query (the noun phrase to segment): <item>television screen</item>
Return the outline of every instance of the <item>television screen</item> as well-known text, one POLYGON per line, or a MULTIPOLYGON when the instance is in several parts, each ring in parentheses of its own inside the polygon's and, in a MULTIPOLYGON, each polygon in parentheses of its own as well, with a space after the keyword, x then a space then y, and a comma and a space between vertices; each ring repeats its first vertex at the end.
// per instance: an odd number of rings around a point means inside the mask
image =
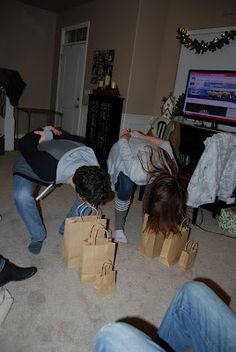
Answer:
POLYGON ((223 71, 201 70, 190 70, 188 76, 185 93, 183 113, 185 117, 190 118, 213 122, 216 124, 223 124, 236 125, 236 71, 223 71))

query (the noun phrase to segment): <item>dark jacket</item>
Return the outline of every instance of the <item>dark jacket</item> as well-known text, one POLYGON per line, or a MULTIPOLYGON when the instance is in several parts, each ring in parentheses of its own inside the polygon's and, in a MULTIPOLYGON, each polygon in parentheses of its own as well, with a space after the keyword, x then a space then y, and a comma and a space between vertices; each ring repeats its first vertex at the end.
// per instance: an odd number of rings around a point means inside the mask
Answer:
POLYGON ((73 176, 77 168, 84 165, 98 165, 98 162, 92 149, 81 143, 79 137, 64 133, 59 136, 54 135, 49 129, 44 128, 46 139, 47 140, 39 144, 40 136, 31 131, 19 140, 19 149, 21 153, 16 160, 13 169, 13 174, 22 176, 30 180, 44 185, 51 184, 68 183, 68 179, 73 176))

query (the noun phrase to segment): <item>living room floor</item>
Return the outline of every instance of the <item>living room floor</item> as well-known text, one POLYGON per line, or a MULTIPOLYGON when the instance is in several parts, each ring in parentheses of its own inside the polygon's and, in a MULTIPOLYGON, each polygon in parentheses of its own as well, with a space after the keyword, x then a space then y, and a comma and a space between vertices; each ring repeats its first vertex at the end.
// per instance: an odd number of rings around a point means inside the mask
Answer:
MULTIPOLYGON (((236 274, 235 270, 236 260, 235 252, 236 248, 236 240, 216 233, 223 233, 219 227, 216 219, 212 219, 210 212, 203 210, 203 221, 201 226, 209 231, 204 231, 196 226, 191 226, 190 238, 199 243, 199 251, 193 268, 185 272, 176 265, 170 268, 163 266, 157 258, 152 259, 144 257, 138 250, 138 246, 142 225, 142 204, 138 199, 137 191, 128 216, 126 228, 129 244, 118 244, 115 267, 117 271, 116 293, 102 298, 97 298, 94 292, 93 283, 85 284, 80 282, 76 271, 67 269, 61 258, 61 253, 63 238, 58 232, 58 228, 75 196, 74 192, 70 186, 59 187, 41 202, 42 210, 48 234, 41 253, 37 256, 28 252, 29 236, 15 208, 12 196, 12 181, 11 170, 16 152, 7 152, 0 157, 1 163, 0 183, 1 207, 0 211, 2 215, 0 245, 2 254, 21 266, 37 266, 38 270, 37 274, 28 280, 20 282, 12 282, 5 286, 14 298, 14 303, 7 317, 1 326, 1 352, 65 352, 87 352, 91 351, 95 334, 106 323, 121 319, 132 323, 153 336, 171 300, 183 283, 197 278, 206 282, 222 296, 235 310, 236 306, 236 274)), ((101 207, 103 212, 110 221, 110 228, 113 229, 114 211, 114 200, 101 207)), ((200 211, 197 222, 202 219, 200 211)))

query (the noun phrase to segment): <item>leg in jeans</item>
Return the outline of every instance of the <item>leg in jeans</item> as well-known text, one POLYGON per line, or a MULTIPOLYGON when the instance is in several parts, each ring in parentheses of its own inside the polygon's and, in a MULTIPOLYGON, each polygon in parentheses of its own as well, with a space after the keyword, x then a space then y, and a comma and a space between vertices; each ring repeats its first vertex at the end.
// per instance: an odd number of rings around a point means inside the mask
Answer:
POLYGON ((212 351, 217 352, 224 351, 231 352, 236 351, 236 314, 206 285, 200 282, 193 281, 184 285, 182 289, 177 294, 173 300, 161 324, 159 331, 159 336, 171 346, 177 352, 186 351, 187 348, 192 347, 196 351, 201 352, 212 351))
POLYGON ((13 188, 14 186, 13 194, 16 207, 26 226, 31 236, 32 242, 39 242, 43 241, 46 237, 46 230, 41 218, 36 202, 33 196, 33 194, 37 186, 37 183, 32 182, 18 175, 14 175, 13 180, 13 188))
MULTIPOLYGON (((191 347, 198 352, 204 352, 208 351, 215 352, 219 352, 223 351, 232 352, 236 351, 236 315, 209 287, 202 283, 198 282, 191 282, 184 285, 182 289, 177 294, 171 303, 164 317, 159 330, 159 335, 174 351, 179 352, 185 351, 191 347)), ((97 333, 94 346, 94 352, 146 352, 163 351, 161 347, 153 342, 148 336, 130 325, 123 323, 113 323, 105 326, 97 333)))
POLYGON ((120 172, 118 176, 118 186, 116 195, 115 200, 115 237, 118 243, 119 242, 127 242, 127 239, 125 235, 124 230, 125 222, 129 206, 134 184, 130 179, 130 178, 125 175, 121 172, 120 172))
POLYGON ((5 264, 5 260, 0 254, 0 272, 1 272, 5 264))
POLYGON ((134 327, 128 324, 120 322, 109 324, 100 329, 96 336, 95 341, 93 352, 164 352, 164 350, 159 346, 148 336, 141 331, 134 327))
POLYGON ((117 197, 122 201, 126 201, 130 200, 132 193, 134 185, 134 182, 130 180, 130 178, 123 173, 121 171, 118 176, 118 182, 117 197))
MULTIPOLYGON (((87 216, 91 214, 92 209, 84 202, 82 202, 78 197, 69 211, 66 216, 66 218, 69 218, 82 215, 85 216, 87 216)), ((65 223, 65 219, 61 225, 60 224, 59 232, 62 236, 64 233, 65 223)))

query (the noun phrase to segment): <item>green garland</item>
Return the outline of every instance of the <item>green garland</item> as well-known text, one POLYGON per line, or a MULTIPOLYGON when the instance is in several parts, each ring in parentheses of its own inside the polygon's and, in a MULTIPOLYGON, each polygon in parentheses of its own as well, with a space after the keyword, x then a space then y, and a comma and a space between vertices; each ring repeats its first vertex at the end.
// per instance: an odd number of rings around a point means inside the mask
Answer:
POLYGON ((217 50, 217 49, 221 49, 223 46, 228 44, 235 39, 236 35, 236 31, 234 30, 226 31, 219 36, 208 42, 203 41, 199 41, 196 39, 191 39, 190 36, 185 28, 178 28, 176 38, 179 39, 180 43, 190 50, 192 50, 196 53, 198 54, 202 54, 208 51, 213 52, 217 50))

